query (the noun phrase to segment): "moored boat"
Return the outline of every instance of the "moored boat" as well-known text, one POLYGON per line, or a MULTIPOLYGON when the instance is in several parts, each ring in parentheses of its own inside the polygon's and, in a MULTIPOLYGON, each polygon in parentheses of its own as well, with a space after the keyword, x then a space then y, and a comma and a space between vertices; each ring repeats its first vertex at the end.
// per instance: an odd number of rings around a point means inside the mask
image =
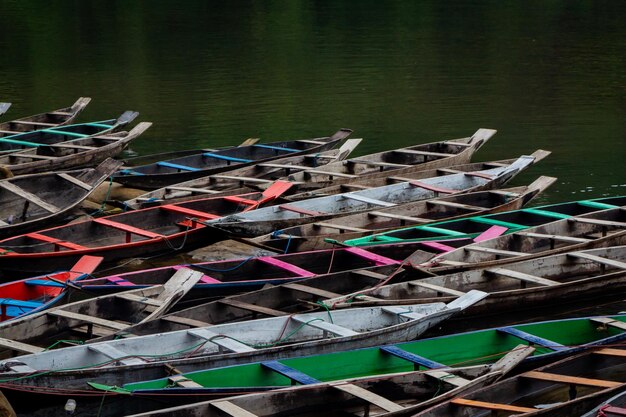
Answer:
POLYGON ((155 189, 228 170, 242 167, 263 161, 269 161, 289 155, 292 156, 324 151, 332 148, 352 133, 351 129, 341 129, 331 136, 326 137, 275 142, 228 148, 210 151, 199 150, 196 154, 158 162, 142 166, 125 168, 114 175, 114 181, 130 187, 142 189, 155 189))

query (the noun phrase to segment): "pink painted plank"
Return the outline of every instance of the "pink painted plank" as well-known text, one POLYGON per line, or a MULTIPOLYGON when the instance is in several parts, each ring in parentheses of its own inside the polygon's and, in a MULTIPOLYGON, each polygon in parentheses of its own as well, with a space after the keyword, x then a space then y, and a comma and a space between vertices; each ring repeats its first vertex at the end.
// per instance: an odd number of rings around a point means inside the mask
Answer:
POLYGON ((384 265, 389 265, 398 264, 401 262, 396 260, 379 255, 373 253, 357 247, 352 247, 344 249, 346 252, 371 260, 375 262, 377 266, 384 265))
POLYGON ((449 189, 447 188, 439 187, 421 182, 419 181, 410 181, 409 183, 414 186, 422 188, 428 190, 440 193, 450 194, 454 194, 458 192, 458 190, 449 189))
POLYGON ((421 245, 424 246, 434 249, 443 253, 446 253, 456 249, 456 248, 438 242, 432 241, 427 241, 425 242, 421 242, 421 245))
MULTIPOLYGON (((221 281, 207 275, 203 275, 203 276, 199 281, 199 282, 206 283, 221 283, 221 281)), ((177 271, 181 270, 182 269, 188 269, 186 265, 175 265, 171 267, 171 268, 177 271)))
POLYGON ((310 277, 316 275, 312 272, 272 257, 261 257, 257 259, 263 262, 277 267, 286 270, 295 274, 296 275, 304 277, 310 277))
POLYGON ((508 228, 501 226, 494 225, 473 239, 474 242, 480 242, 500 236, 504 234, 508 229, 508 228))
POLYGON ((117 285, 124 286, 132 286, 136 285, 118 276, 111 276, 106 278, 107 280, 117 285))

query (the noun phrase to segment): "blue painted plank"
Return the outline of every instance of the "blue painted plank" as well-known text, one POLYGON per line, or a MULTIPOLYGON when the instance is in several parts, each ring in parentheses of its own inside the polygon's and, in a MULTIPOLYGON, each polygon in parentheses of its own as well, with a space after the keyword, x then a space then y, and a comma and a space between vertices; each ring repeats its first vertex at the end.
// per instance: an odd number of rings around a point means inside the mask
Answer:
POLYGON ((226 160, 228 161, 246 163, 252 162, 252 160, 226 156, 224 155, 220 155, 212 153, 203 153, 203 156, 226 160))
POLYGON ((61 287, 61 288, 65 287, 65 285, 59 282, 49 281, 51 280, 37 279, 32 279, 30 280, 24 281, 25 285, 41 286, 52 287, 61 287))
POLYGON ((314 378, 295 369, 285 365, 277 361, 267 361, 261 363, 261 365, 268 368, 289 378, 293 381, 297 382, 304 385, 319 383, 320 381, 314 378))
POLYGON ((200 169, 184 165, 176 164, 164 161, 161 161, 156 163, 156 165, 180 170, 185 171, 197 171, 200 169))
POLYGON ((285 151, 290 152, 299 152, 302 150, 292 148, 280 147, 262 144, 256 144, 252 146, 254 146, 262 148, 285 151))
POLYGON ((119 173, 123 175, 134 175, 139 176, 144 175, 146 174, 130 169, 124 169, 119 171, 119 173))
POLYGON ((568 348, 556 342, 525 332, 521 330, 510 327, 503 327, 497 329, 497 331, 509 334, 516 337, 529 342, 529 343, 539 345, 555 351, 559 351, 568 349, 568 348))
POLYGON ((0 305, 3 305, 15 307, 20 307, 29 308, 31 309, 40 307, 43 303, 39 302, 31 301, 25 301, 6 298, 0 298, 0 305))
POLYGON ((429 369, 442 368, 447 366, 424 357, 415 354, 404 350, 396 346, 384 346, 379 349, 384 352, 408 361, 413 363, 419 365, 423 366, 429 369))

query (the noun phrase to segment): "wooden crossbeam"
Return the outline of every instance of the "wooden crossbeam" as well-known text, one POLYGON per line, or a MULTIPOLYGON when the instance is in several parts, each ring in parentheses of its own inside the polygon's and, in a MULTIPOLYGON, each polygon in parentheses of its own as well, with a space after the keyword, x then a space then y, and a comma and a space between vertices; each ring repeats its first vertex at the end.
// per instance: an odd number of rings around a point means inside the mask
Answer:
POLYGON ((490 269, 487 269, 486 272, 498 275, 507 276, 505 277, 516 279, 525 282, 548 286, 560 285, 561 283, 551 280, 517 271, 504 268, 494 268, 490 269))
POLYGON ((79 187, 84 189, 88 191, 90 191, 94 188, 92 186, 70 175, 66 173, 58 173, 57 176, 78 186, 79 187))
POLYGON ((193 329, 187 331, 188 334, 204 339, 210 342, 235 353, 239 353, 252 352, 257 350, 247 345, 235 340, 228 337, 227 335, 223 336, 218 334, 211 331, 206 328, 199 328, 193 329))
POLYGON ((389 277, 387 275, 368 270, 364 270, 362 269, 360 270, 353 270, 349 272, 352 274, 356 274, 356 275, 374 279, 379 280, 385 280, 389 277))
POLYGON ((64 310, 51 310, 47 312, 48 315, 58 317, 65 318, 98 325, 107 328, 118 330, 123 330, 127 328, 129 324, 100 318, 91 316, 84 314, 77 313, 64 310))
POLYGON ((213 175, 209 178, 214 179, 230 180, 235 181, 241 182, 262 183, 260 184, 268 183, 272 183, 275 181, 264 179, 262 179, 250 177, 244 177, 225 175, 213 175))
POLYGON ((184 388, 202 388, 202 385, 201 385, 190 379, 182 375, 169 376, 168 381, 177 386, 183 387, 184 388))
POLYGON ((604 348, 593 351, 594 354, 598 354, 612 356, 626 357, 626 350, 622 349, 608 348, 604 348))
POLYGON ((283 288, 287 288, 293 290, 302 292, 318 296, 325 298, 332 298, 339 297, 342 295, 317 288, 312 287, 301 284, 295 283, 288 283, 282 285, 283 288))
POLYGON ((404 407, 386 398, 353 384, 341 383, 342 384, 333 385, 334 388, 347 393, 374 405, 388 412, 392 412, 404 410, 404 407))
POLYGON ((614 267, 618 269, 626 269, 626 263, 619 261, 598 256, 583 252, 572 252, 567 254, 567 256, 585 259, 594 262, 614 267))
POLYGON ((350 164, 357 164, 373 166, 388 167, 401 168, 410 167, 413 165, 403 164, 393 163, 378 161, 363 160, 355 159, 350 159, 346 161, 346 162, 350 164))
POLYGON ((357 335, 360 333, 348 328, 324 321, 323 319, 316 317, 304 317, 295 315, 290 318, 293 320, 307 325, 336 335, 342 337, 348 337, 357 335))
POLYGON ((621 321, 615 320, 611 318, 607 317, 598 317, 589 319, 593 322, 601 324, 604 326, 608 326, 616 328, 622 330, 626 330, 626 323, 621 321))
POLYGON ((470 205, 458 203, 442 200, 426 200, 427 205, 438 205, 442 206, 462 209, 472 211, 484 211, 485 208, 477 206, 470 205))
POLYGON ((410 154, 428 156, 444 158, 456 155, 454 154, 446 153, 434 152, 417 150, 409 149, 403 148, 405 149, 398 149, 394 151, 396 152, 410 154))
POLYGON ((318 228, 327 228, 336 229, 341 231, 342 230, 354 232, 371 232, 367 229, 365 229, 348 226, 334 224, 332 223, 328 223, 321 222, 317 223, 313 223, 313 227, 318 228))
POLYGON ((490 254, 506 256, 513 257, 526 255, 525 253, 519 252, 509 251, 492 248, 488 248, 479 246, 473 246, 469 245, 471 246, 464 247, 464 250, 469 251, 481 252, 490 254))
POLYGON ((138 303, 149 305, 157 307, 161 306, 163 303, 162 301, 130 293, 121 293, 115 295, 115 297, 138 303))
POLYGON ((351 199, 359 201, 368 204, 386 207, 391 207, 396 206, 396 204, 376 199, 371 198, 356 194, 348 193, 343 195, 343 199, 351 199))
POLYGON ((222 192, 220 191, 210 190, 206 189, 189 187, 175 186, 169 186, 164 188, 168 191, 179 191, 195 193, 202 194, 217 194, 222 192))
POLYGON ((620 222, 604 220, 590 218, 576 217, 572 217, 566 220, 570 222, 574 222, 592 224, 603 226, 613 227, 620 228, 626 228, 626 222, 620 222))
POLYGON ((331 177, 348 178, 358 178, 358 175, 353 174, 325 171, 317 169, 307 169, 303 171, 305 174, 322 175, 326 175, 331 177))
POLYGON ((20 197, 33 203, 51 213, 58 213, 61 209, 53 204, 43 200, 38 196, 27 191, 9 181, 0 181, 0 187, 1 187, 15 194, 20 197))
POLYGON ((189 318, 172 315, 168 315, 161 318, 161 320, 167 321, 173 323, 187 326, 192 327, 206 327, 210 326, 210 323, 202 321, 189 318))
POLYGON ((370 217, 381 217, 393 219, 400 220, 417 223, 426 223, 433 221, 430 219, 420 218, 412 216, 407 216, 389 213, 378 211, 371 211, 366 214, 370 217))
POLYGON ((530 371, 520 375, 521 377, 561 383, 607 388, 612 388, 623 385, 622 382, 585 378, 537 371, 530 371))
POLYGON ((464 406, 499 411, 509 411, 514 412, 525 413, 537 411, 538 410, 534 408, 524 407, 515 406, 507 404, 495 403, 472 400, 461 398, 456 398, 452 400, 451 399, 450 403, 459 406, 464 406))
POLYGON ((516 232, 516 235, 533 238, 543 238, 547 239, 567 242, 578 243, 586 243, 592 240, 591 239, 581 238, 566 236, 547 234, 536 233, 530 232, 516 232))
POLYGON ((44 349, 40 347, 24 343, 17 341, 4 338, 0 338, 0 348, 3 348, 22 353, 32 354, 44 351, 44 349))
POLYGON ((425 372, 426 375, 439 379, 443 382, 451 384, 457 387, 462 387, 468 385, 471 381, 466 379, 450 373, 443 370, 430 370, 425 372))
POLYGON ((443 294, 447 294, 455 296, 461 296, 467 293, 452 289, 427 282, 423 282, 419 280, 409 281, 408 285, 420 287, 432 290, 443 294))
POLYGON ((277 310, 266 307, 253 304, 245 302, 232 298, 225 298, 217 301, 222 304, 241 309, 266 315, 272 317, 278 317, 286 315, 287 313, 277 310))
POLYGON ((250 412, 236 405, 229 401, 225 400, 215 401, 210 403, 210 405, 218 409, 229 416, 236 417, 258 417, 257 415, 250 412))
POLYGON ((113 228, 132 234, 134 234, 152 239, 159 238, 163 238, 164 236, 160 234, 155 233, 129 225, 121 223, 105 218, 97 218, 92 221, 101 225, 113 228))

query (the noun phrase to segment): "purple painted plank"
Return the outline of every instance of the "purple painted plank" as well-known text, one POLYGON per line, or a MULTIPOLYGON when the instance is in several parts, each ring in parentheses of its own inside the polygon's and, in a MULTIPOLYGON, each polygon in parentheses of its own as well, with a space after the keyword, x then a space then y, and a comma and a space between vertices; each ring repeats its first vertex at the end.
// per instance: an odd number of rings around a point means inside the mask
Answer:
POLYGON ((106 278, 107 280, 108 281, 113 283, 117 285, 124 286, 132 286, 136 285, 118 276, 111 276, 106 278))

